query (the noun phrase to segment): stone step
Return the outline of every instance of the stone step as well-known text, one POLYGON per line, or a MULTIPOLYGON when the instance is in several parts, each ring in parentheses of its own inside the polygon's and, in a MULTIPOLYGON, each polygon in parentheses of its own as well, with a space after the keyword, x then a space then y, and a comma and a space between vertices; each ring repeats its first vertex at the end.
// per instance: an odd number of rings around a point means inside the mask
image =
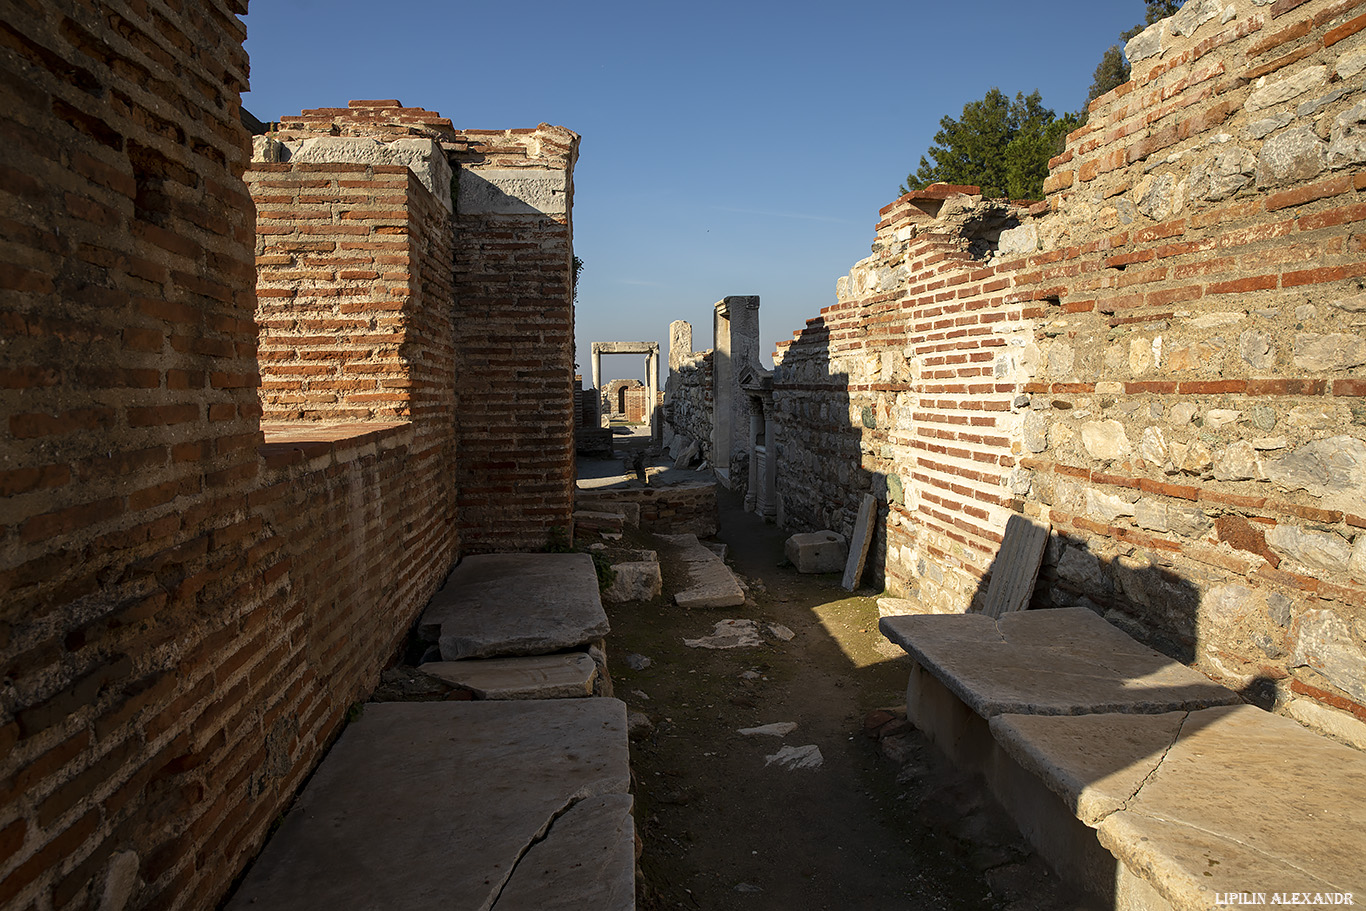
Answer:
POLYGON ((432 662, 421 665, 419 671, 471 691, 477 699, 502 700, 571 698, 591 696, 598 668, 592 657, 583 651, 564 654, 432 662))
POLYGON ((690 609, 722 608, 742 605, 745 600, 744 592, 734 575, 721 558, 699 542, 695 534, 679 535, 657 535, 659 539, 676 548, 676 557, 684 568, 688 579, 688 588, 675 594, 675 602, 678 606, 690 609))
MULTIPOLYGON (((1206 909, 1217 906, 1212 895, 1253 892, 1272 893, 1333 893, 1366 896, 1366 755, 1315 734, 1292 721, 1245 704, 1155 715, 999 716, 991 721, 996 740, 1021 767, 1041 780, 1081 822, 1095 830, 1097 840, 1115 858, 1113 894, 1142 897, 1152 890, 1173 909, 1206 909)), ((1151 896, 1137 907, 1165 907, 1151 896)))
POLYGON ((599 594, 597 575, 590 555, 581 553, 562 554, 497 554, 466 557, 452 572, 421 615, 418 634, 425 641, 438 643, 442 660, 549 654, 593 643, 605 637, 610 627, 599 594))
POLYGON ((347 727, 227 904, 229 911, 297 911, 345 908, 500 909, 590 908, 623 911, 634 908, 634 829, 631 814, 625 705, 613 698, 503 702, 382 703, 366 705, 363 715, 347 727))
POLYGON ((1076 608, 1009 613, 996 620, 981 614, 888 616, 880 629, 914 658, 907 697, 908 718, 959 765, 979 772, 1030 842, 1065 879, 1124 911, 1200 911, 1234 903, 1236 893, 1264 893, 1258 904, 1306 902, 1269 901, 1274 893, 1366 894, 1366 877, 1359 859, 1366 855, 1366 755, 1242 702, 1238 694, 1133 640, 1089 610, 1076 608))
POLYGON ((595 495, 580 490, 576 495, 576 509, 583 512, 621 515, 625 527, 639 528, 641 521, 641 503, 619 498, 614 498, 609 495, 595 495))

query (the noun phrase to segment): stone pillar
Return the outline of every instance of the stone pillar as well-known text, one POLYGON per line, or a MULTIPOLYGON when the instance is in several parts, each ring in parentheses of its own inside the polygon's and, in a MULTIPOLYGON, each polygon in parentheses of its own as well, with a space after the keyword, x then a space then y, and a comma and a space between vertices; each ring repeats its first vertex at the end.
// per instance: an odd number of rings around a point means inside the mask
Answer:
POLYGON ((728 296, 714 306, 713 403, 713 469, 723 486, 732 489, 743 479, 731 477, 732 465, 737 455, 751 451, 751 443, 741 435, 748 426, 749 405, 748 398, 739 388, 739 377, 745 364, 758 365, 759 333, 759 296, 728 296))
POLYGON ((757 408, 751 408, 749 422, 749 438, 751 453, 748 465, 748 474, 744 504, 745 512, 755 512, 758 500, 760 473, 760 451, 759 441, 763 432, 763 419, 757 408))
POLYGON ((685 357, 692 353, 692 327, 687 321, 677 320, 670 323, 669 332, 669 350, 668 361, 671 374, 677 370, 685 357))
POLYGON ((776 425, 772 403, 766 401, 764 411, 764 445, 763 474, 759 481, 759 492, 757 500, 757 513, 766 519, 776 518, 776 470, 777 466, 776 425))
POLYGON ((649 351, 646 358, 646 379, 647 395, 646 414, 650 429, 652 443, 658 444, 662 436, 662 430, 658 407, 659 363, 659 354, 657 346, 649 351))
POLYGON ((591 354, 592 363, 591 367, 592 371, 592 382, 594 390, 601 390, 601 384, 600 378, 601 372, 601 353, 595 342, 592 349, 591 354))

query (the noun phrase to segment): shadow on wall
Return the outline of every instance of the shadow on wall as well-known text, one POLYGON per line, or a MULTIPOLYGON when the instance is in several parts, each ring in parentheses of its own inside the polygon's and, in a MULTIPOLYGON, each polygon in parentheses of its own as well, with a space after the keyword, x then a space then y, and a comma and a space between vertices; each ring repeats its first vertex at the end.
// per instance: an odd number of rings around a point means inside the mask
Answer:
MULTIPOLYGON (((852 345, 833 354, 829 330, 824 318, 813 320, 780 355, 774 387, 779 427, 779 489, 785 525, 794 531, 828 529, 850 535, 862 497, 874 495, 878 508, 865 580, 876 588, 898 579, 912 592, 917 579, 953 567, 959 579, 977 575, 955 599, 980 613, 994 573, 1004 571, 1000 531, 987 517, 967 514, 969 498, 948 496, 941 484, 968 484, 928 471, 925 465, 971 465, 955 453, 950 430, 916 418, 916 403, 934 393, 852 345), (915 553, 918 566, 903 566, 905 553, 915 553)), ((1089 759, 1082 787, 1117 780, 1143 782, 1179 735, 1190 738, 1215 719, 1211 715, 1189 715, 1188 708, 1242 700, 1270 710, 1276 699, 1276 680, 1261 675, 1245 681, 1236 694, 1192 672, 1184 672, 1185 686, 1201 695, 1173 711, 1172 661, 1193 665, 1204 633, 1201 624, 1218 615, 1206 602, 1202 620, 1202 585, 1138 548, 1104 557, 1092 552, 1083 539, 1055 532, 1048 537, 1040 577, 1028 605, 1036 614, 1050 608, 1086 608, 1149 648, 1145 650, 1104 625, 1093 643, 1060 638, 1048 644, 1057 660, 1019 661, 986 647, 964 658, 988 676, 1044 694, 1072 691, 1086 698, 1109 676, 1125 702, 1160 706, 1138 724, 1153 730, 1131 740, 1112 737, 1107 726, 1129 717, 1091 711, 1081 725, 1097 725, 1097 738, 1108 747, 1089 759), (1087 674, 1064 670, 1067 660, 1079 656, 1092 668, 1087 674)), ((1095 895, 1112 896, 1121 886, 1116 860, 1097 843, 1093 826, 1068 813, 1031 811, 1028 801, 1057 802, 1035 776, 1022 771, 994 789, 1020 793, 1024 806, 1011 808, 1023 828, 1043 824, 1058 829, 1043 836, 1070 846, 1052 860, 1095 895)), ((985 721, 960 704, 961 720, 978 761, 998 751, 985 721)), ((1274 648, 1272 609, 1264 610, 1265 648, 1274 648)), ((1260 627, 1243 619, 1250 636, 1261 635, 1260 627)), ((994 776, 992 761, 986 761, 982 773, 994 776)), ((1009 479, 999 475, 1003 493, 1009 479)))

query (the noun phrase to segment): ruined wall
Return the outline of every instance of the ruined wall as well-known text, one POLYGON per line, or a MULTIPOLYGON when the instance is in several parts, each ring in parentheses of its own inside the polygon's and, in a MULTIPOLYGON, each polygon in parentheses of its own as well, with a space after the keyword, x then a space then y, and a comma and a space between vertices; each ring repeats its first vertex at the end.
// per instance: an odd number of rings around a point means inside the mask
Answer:
MULTIPOLYGON (((626 406, 632 390, 639 390, 643 395, 645 387, 641 381, 633 379, 616 379, 604 384, 600 391, 600 406, 602 413, 611 417, 621 418, 627 414, 626 406)), ((643 399, 641 407, 643 410, 643 399)))
MULTIPOLYGON (((41 909, 123 902, 129 907, 211 908, 264 839, 267 831, 376 676, 458 554, 452 463, 455 453, 449 220, 438 198, 407 180, 407 218, 380 226, 405 250, 383 265, 408 295, 397 313, 401 358, 410 379, 406 422, 267 424, 264 446, 257 392, 253 205, 242 179, 250 145, 237 113, 246 70, 240 4, 111 4, 95 15, 77 4, 53 3, 5 20, 0 52, 8 136, 0 162, 6 216, 0 311, 6 334, 6 430, 0 560, 0 664, 0 905, 41 909)), ((361 256, 358 234, 336 231, 336 247, 291 251, 304 257, 361 256)))
POLYGON ((1035 604, 1087 603, 1142 639, 1300 718, 1332 726, 1329 704, 1366 720, 1366 532, 1366 381, 1361 336, 1366 106, 1362 90, 1366 20, 1356 2, 1295 0, 1222 6, 1213 0, 1190 0, 1178 15, 1153 27, 1129 44, 1134 80, 1099 99, 1052 168, 1047 202, 1026 210, 944 190, 910 195, 884 209, 872 255, 840 282, 838 301, 778 352, 779 488, 789 524, 847 530, 860 491, 872 490, 882 503, 880 580, 931 610, 964 611, 984 588, 1007 515, 1019 510, 1049 521, 1055 530, 1035 604))
POLYGON ((647 420, 647 407, 649 403, 649 390, 643 387, 629 389, 625 390, 625 406, 624 413, 626 421, 630 423, 642 423, 647 420))
POLYGON ((456 243, 456 320, 458 348, 460 460, 457 473, 461 537, 468 552, 532 549, 545 545, 552 527, 570 528, 575 473, 572 266, 572 173, 579 136, 564 128, 542 125, 534 129, 459 132, 450 159, 457 166, 456 243))
POLYGON ((669 369, 663 394, 664 433, 663 442, 675 456, 692 443, 697 443, 703 459, 710 459, 713 433, 713 410, 712 349, 699 352, 691 351, 691 326, 684 321, 675 321, 670 328, 669 369))
POLYGON ((684 482, 664 487, 593 489, 580 489, 577 494, 578 508, 593 511, 611 512, 615 504, 631 503, 639 505, 639 529, 657 534, 693 534, 699 537, 710 537, 716 534, 718 526, 718 514, 717 486, 713 483, 684 482))

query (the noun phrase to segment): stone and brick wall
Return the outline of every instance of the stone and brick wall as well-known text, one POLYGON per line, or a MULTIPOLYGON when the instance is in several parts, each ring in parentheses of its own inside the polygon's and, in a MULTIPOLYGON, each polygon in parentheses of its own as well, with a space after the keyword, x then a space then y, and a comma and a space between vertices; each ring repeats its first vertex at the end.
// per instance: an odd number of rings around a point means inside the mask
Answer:
POLYGON ((776 354, 780 495, 787 524, 849 531, 861 493, 871 490, 882 504, 874 578, 931 610, 965 611, 984 590, 1008 515, 1020 511, 1050 521, 1054 534, 1035 602, 1090 605, 1124 628, 1266 704, 1321 722, 1325 705, 1366 720, 1366 357, 1361 336, 1366 167, 1366 11, 1354 0, 1286 0, 1233 7, 1191 0, 1178 15, 1152 27, 1129 44, 1134 80, 1101 98, 1053 165, 1046 202, 1030 207, 981 200, 972 188, 934 188, 904 197, 883 210, 873 253, 838 284, 837 300, 776 354))
POLYGON ((534 129, 460 132, 450 158, 457 171, 455 274, 460 451, 457 475, 461 537, 467 552, 533 549, 548 543, 549 528, 570 528, 575 471, 573 420, 574 365, 572 279, 572 173, 579 136, 561 127, 542 125, 534 129))
POLYGON ((624 415, 627 423, 643 423, 647 418, 647 407, 649 403, 649 390, 642 386, 628 389, 624 391, 624 415))
POLYGON ((709 459, 712 446, 713 418, 712 350, 681 355, 677 363, 673 365, 674 355, 670 353, 671 367, 664 394, 664 408, 666 419, 665 443, 676 453, 691 442, 697 442, 704 459, 709 459))
POLYGON ((667 486, 578 490, 577 505, 580 510, 611 512, 615 503, 630 503, 639 505, 639 528, 657 534, 693 534, 699 537, 711 537, 717 533, 719 512, 716 483, 686 482, 667 486))

